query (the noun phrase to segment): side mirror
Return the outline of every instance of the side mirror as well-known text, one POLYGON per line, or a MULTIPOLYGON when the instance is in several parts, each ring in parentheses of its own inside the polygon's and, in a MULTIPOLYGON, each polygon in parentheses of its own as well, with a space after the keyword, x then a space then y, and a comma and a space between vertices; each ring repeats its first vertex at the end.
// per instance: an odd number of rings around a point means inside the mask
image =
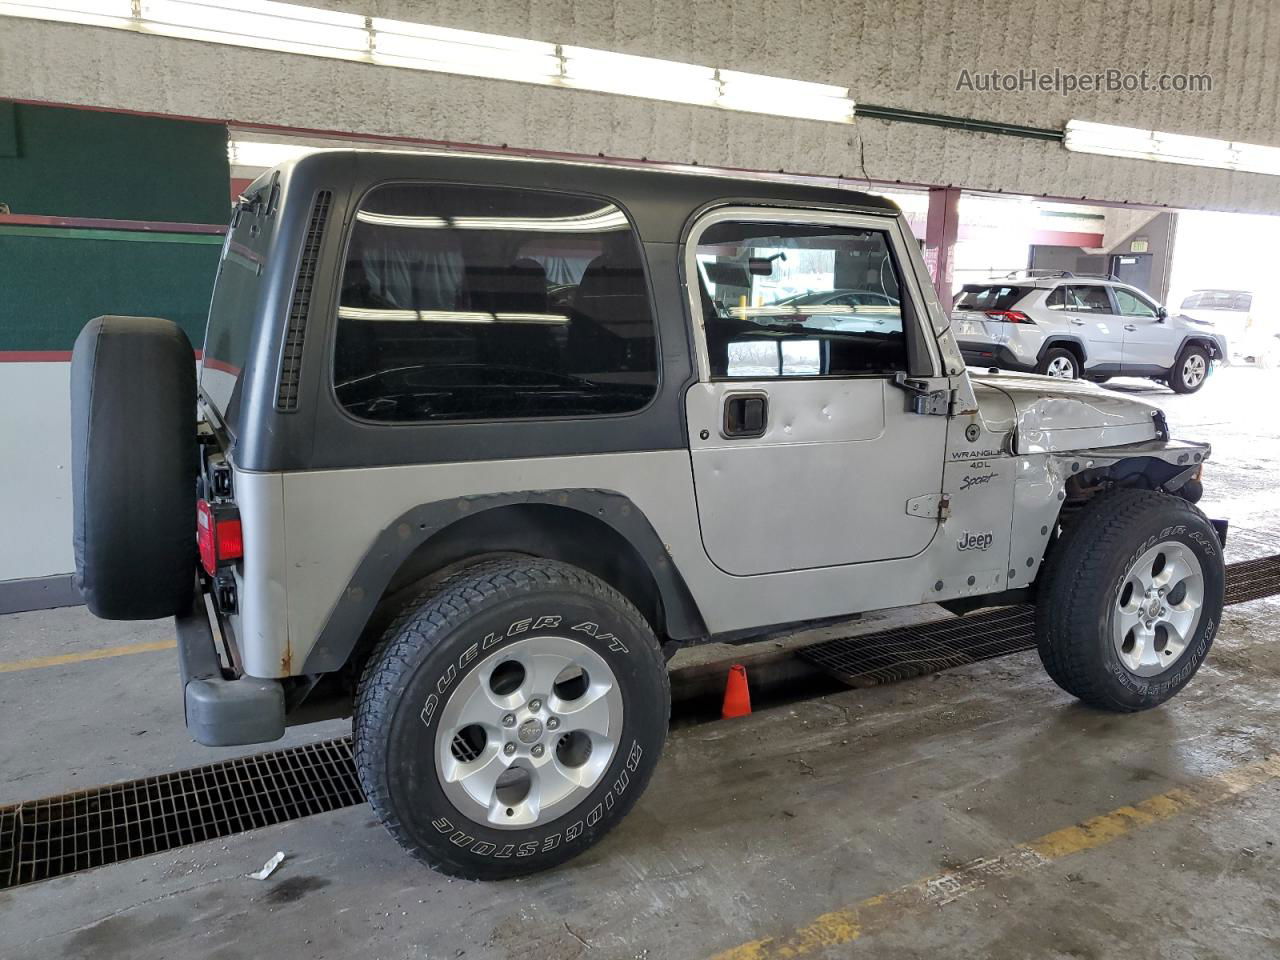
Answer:
POLYGON ((1167 320, 1169 315, 1168 310, 1165 306, 1158 306, 1156 313, 1157 321, 1162 323, 1167 320))

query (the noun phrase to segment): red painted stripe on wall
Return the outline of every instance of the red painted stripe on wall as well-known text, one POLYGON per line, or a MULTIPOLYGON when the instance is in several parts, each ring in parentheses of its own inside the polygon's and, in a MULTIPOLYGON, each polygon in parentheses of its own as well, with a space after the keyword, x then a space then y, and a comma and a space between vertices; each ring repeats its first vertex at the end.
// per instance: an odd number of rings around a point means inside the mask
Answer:
POLYGON ((114 230, 141 232, 175 233, 221 235, 226 233, 226 225, 85 218, 19 214, 0 214, 0 225, 55 227, 60 228, 114 230))
POLYGON ((1047 245, 1098 248, 1104 246, 1104 235, 1100 233, 1067 231, 1037 230, 1033 232, 1032 243, 1039 245, 1047 245))
POLYGON ((69 362, 72 355, 71 351, 0 351, 0 362, 69 362))

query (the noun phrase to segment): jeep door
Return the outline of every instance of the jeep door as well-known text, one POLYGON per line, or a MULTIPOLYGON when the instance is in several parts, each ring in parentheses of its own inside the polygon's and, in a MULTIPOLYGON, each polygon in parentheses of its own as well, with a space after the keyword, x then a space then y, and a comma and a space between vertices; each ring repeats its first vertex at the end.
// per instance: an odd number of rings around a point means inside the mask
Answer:
POLYGON ((694 226, 685 249, 685 277, 696 327, 699 379, 685 397, 701 537, 710 559, 729 574, 752 575, 909 557, 924 551, 938 530, 936 515, 907 513, 907 500, 941 492, 947 417, 910 412, 916 395, 895 384, 895 376, 912 376, 928 389, 946 391, 932 337, 926 336, 922 300, 908 261, 907 239, 897 218, 739 207, 709 213, 694 226), (834 304, 797 296, 844 288, 879 292, 878 303, 834 304))
POLYGON ((1151 373, 1157 368, 1163 370, 1171 368, 1174 364, 1180 338, 1170 326, 1160 320, 1157 305, 1138 291, 1116 286, 1112 290, 1123 323, 1124 339, 1122 373, 1151 373))

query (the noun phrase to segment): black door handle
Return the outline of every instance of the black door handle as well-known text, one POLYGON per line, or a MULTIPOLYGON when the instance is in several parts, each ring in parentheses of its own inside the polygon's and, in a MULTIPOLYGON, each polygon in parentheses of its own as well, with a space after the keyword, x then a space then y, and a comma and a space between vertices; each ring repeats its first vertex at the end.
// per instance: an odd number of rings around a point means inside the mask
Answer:
POLYGON ((767 398, 761 394, 736 394, 725 397, 722 435, 727 438, 753 438, 763 436, 767 426, 767 398))

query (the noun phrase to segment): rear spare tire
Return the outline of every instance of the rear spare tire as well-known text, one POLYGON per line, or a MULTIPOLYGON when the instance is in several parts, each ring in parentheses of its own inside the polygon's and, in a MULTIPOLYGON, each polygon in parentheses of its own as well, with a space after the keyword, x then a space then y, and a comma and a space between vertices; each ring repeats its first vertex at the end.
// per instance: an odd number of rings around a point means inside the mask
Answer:
POLYGON ((89 321, 78 337, 73 350, 71 376, 73 535, 76 569, 75 582, 91 612, 101 618, 123 620, 152 619, 176 615, 190 598, 195 578, 196 480, 198 459, 195 421, 196 391, 194 353, 186 334, 173 322, 157 318, 106 316, 89 321))

